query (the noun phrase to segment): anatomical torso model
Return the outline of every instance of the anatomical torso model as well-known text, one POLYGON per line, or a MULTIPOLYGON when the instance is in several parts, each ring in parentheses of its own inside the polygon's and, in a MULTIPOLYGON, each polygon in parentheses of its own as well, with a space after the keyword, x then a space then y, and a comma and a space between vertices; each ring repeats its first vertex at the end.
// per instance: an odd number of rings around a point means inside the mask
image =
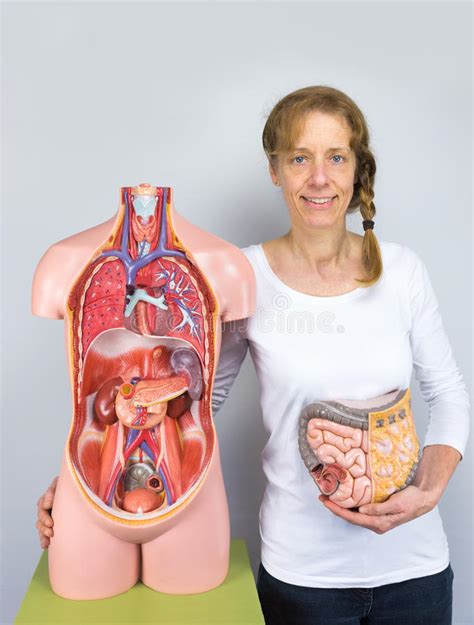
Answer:
POLYGON ((53 512, 55 531, 49 549, 49 571, 52 588, 57 594, 70 599, 98 599, 124 592, 140 580, 156 591, 181 594, 203 592, 220 584, 227 574, 229 551, 229 521, 217 440, 211 413, 212 386, 219 353, 221 321, 245 318, 253 313, 255 281, 251 266, 239 249, 187 222, 174 211, 171 188, 143 185, 122 188, 118 217, 52 246, 38 263, 33 286, 33 314, 64 319, 73 399, 73 416, 63 458, 53 512))

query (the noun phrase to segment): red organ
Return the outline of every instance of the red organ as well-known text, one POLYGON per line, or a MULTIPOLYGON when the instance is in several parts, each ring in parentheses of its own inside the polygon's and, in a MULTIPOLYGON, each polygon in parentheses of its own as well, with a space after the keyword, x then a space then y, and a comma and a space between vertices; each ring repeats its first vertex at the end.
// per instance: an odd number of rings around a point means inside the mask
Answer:
POLYGON ((169 217, 168 188, 158 187, 154 199, 133 196, 131 188, 122 188, 123 216, 105 245, 98 249, 71 289, 68 299, 69 336, 71 341, 74 417, 68 443, 73 474, 84 496, 98 512, 128 524, 156 519, 177 509, 197 491, 206 474, 213 450, 215 433, 210 411, 212 383, 215 365, 215 335, 218 309, 216 297, 188 251, 173 232, 169 217))

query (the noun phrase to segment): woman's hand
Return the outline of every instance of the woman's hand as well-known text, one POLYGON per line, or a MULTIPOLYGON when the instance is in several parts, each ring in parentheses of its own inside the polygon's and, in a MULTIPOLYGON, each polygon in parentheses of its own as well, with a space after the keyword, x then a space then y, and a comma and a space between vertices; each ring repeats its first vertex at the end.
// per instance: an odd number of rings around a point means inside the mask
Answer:
POLYGON ((439 444, 425 446, 412 484, 404 489, 395 493, 385 502, 368 504, 360 507, 358 512, 345 509, 329 500, 327 496, 321 495, 319 498, 327 508, 335 514, 351 523, 365 527, 377 533, 382 534, 400 525, 427 513, 435 507, 441 498, 451 476, 462 457, 458 450, 450 446, 439 444))
POLYGON ((36 527, 38 530, 41 547, 43 549, 47 549, 50 543, 50 538, 54 535, 53 526, 53 520, 51 514, 58 478, 57 475, 52 481, 46 492, 39 498, 37 505, 38 512, 37 517, 36 527))
POLYGON ((368 504, 360 507, 357 512, 346 509, 330 501, 328 497, 321 494, 319 498, 325 506, 335 514, 351 523, 365 527, 378 534, 382 534, 400 525, 418 517, 432 510, 436 504, 436 500, 429 492, 425 491, 414 485, 410 485, 404 489, 395 493, 385 502, 368 504))

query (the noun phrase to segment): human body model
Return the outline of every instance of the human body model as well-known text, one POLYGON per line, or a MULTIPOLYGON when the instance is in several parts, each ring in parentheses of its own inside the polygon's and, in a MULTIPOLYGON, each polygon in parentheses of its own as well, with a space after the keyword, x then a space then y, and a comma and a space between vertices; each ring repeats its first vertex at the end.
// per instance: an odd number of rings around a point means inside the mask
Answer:
POLYGON ((40 261, 34 278, 32 308, 35 315, 64 319, 74 407, 74 412, 60 473, 54 509, 55 534, 50 546, 49 565, 51 585, 57 594, 70 599, 98 599, 124 592, 140 579, 152 589, 170 593, 192 593, 206 591, 222 582, 227 573, 229 550, 228 511, 210 402, 216 360, 219 354, 221 320, 239 319, 253 313, 254 279, 251 266, 237 248, 189 224, 173 210, 172 189, 144 184, 134 188, 122 187, 118 217, 52 246, 40 261))

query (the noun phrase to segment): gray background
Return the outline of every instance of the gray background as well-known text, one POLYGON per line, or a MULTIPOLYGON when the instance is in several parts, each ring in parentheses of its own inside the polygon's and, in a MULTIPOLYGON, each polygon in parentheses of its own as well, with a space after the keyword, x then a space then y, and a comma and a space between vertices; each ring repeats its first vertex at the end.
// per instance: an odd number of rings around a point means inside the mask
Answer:
MULTIPOLYGON (((286 210, 278 190, 271 185, 260 140, 265 117, 279 98, 294 89, 311 84, 327 84, 345 90, 362 108, 370 126, 378 167, 376 187, 376 235, 413 247, 427 263, 456 359, 471 390, 472 191, 471 184, 471 6, 466 3, 259 3, 19 3, 3 4, 3 308, 2 529, 2 623, 12 622, 41 553, 35 528, 36 501, 58 469, 72 414, 63 338, 63 322, 32 317, 30 310, 31 278, 40 256, 52 243, 110 218, 117 210, 120 187, 145 182, 174 187, 176 208, 189 220, 240 246, 271 238, 287 230, 286 210)), ((246 538, 255 570, 259 551, 258 510, 264 485, 259 457, 265 441, 258 400, 258 388, 251 362, 247 359, 226 405, 216 417, 234 536, 246 538)), ((472 454, 468 451, 440 504, 455 573, 455 623, 472 623, 472 454)), ((428 411, 415 386, 414 403, 419 427, 424 431, 428 411)), ((350 218, 349 227, 362 233, 360 214, 350 218)))

